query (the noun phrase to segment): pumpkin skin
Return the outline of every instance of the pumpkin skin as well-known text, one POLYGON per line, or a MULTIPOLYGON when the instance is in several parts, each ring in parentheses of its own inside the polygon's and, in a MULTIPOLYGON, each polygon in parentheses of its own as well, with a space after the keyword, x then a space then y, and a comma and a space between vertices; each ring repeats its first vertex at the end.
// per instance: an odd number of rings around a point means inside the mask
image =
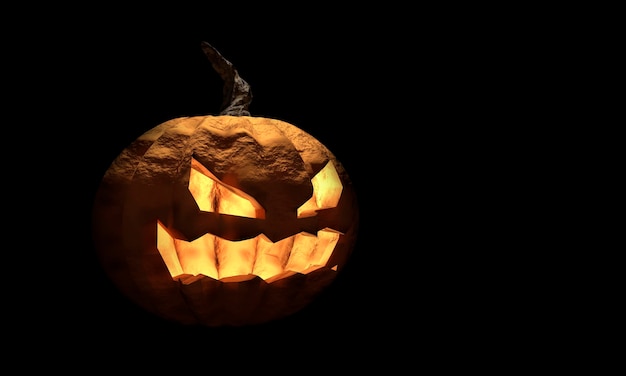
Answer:
POLYGON ((304 308, 328 286, 344 268, 355 246, 358 224, 358 206, 350 178, 341 164, 329 150, 311 135, 285 121, 253 116, 209 115, 177 118, 163 123, 143 134, 120 154, 105 173, 95 198, 93 224, 96 250, 103 269, 122 293, 146 310, 168 320, 184 324, 198 324, 212 327, 254 325, 284 318, 304 308), (227 195, 247 204, 245 211, 229 211, 227 195), (331 176, 331 188, 322 190, 316 180, 320 175, 331 176), (197 187, 195 181, 209 181, 209 185, 197 187), (202 260, 203 267, 193 266, 196 260, 202 260), (334 193, 338 199, 328 199, 334 193))

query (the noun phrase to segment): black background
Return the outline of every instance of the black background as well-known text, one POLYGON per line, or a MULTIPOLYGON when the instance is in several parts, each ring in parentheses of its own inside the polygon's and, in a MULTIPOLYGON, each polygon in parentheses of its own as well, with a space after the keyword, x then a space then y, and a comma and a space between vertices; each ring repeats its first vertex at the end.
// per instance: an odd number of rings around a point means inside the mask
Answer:
POLYGON ((480 199, 473 195, 481 173, 479 144, 467 140, 482 136, 480 124, 487 122, 481 106, 498 95, 498 88, 483 73, 495 63, 483 57, 484 40, 479 26, 466 21, 460 26, 447 18, 451 13, 433 13, 425 9, 291 9, 286 13, 240 7, 229 9, 214 7, 184 11, 99 9, 85 10, 43 26, 38 39, 17 44, 24 53, 26 75, 37 88, 14 93, 37 105, 37 153, 30 154, 38 185, 47 197, 44 208, 35 203, 32 212, 43 215, 51 234, 39 238, 31 231, 24 237, 41 244, 35 288, 29 288, 21 317, 39 345, 43 352, 62 341, 65 354, 86 359, 98 367, 132 364, 156 369, 171 361, 188 371, 215 371, 227 356, 234 369, 246 366, 262 369, 285 369, 289 359, 306 368, 332 369, 337 361, 348 367, 358 364, 449 364, 449 355, 461 362, 476 361, 493 354, 511 331, 516 331, 506 319, 509 307, 493 303, 502 297, 484 294, 494 283, 482 274, 487 255, 481 252, 480 199), (164 121, 181 116, 219 113, 223 83, 199 48, 201 41, 208 41, 233 64, 252 89, 251 115, 277 118, 298 126, 326 145, 344 165, 354 184, 360 208, 360 229, 354 254, 335 282, 310 306, 286 319, 262 325, 239 328, 188 327, 164 321, 145 312, 119 294, 99 268, 91 237, 91 208, 100 180, 113 159, 139 135, 164 121), (485 84, 493 92, 481 98, 485 84))
POLYGON ((66 166, 49 166, 53 170, 63 169, 51 182, 64 192, 54 197, 60 213, 51 222, 63 221, 63 233, 53 251, 64 260, 60 274, 48 280, 54 289, 48 303, 41 307, 40 322, 55 335, 49 338, 65 338, 73 352, 90 348, 91 358, 103 362, 155 362, 162 358, 199 357, 175 362, 191 362, 190 369, 203 370, 205 362, 218 363, 223 356, 237 353, 243 356, 268 357, 266 366, 275 367, 293 357, 302 365, 350 357, 358 348, 373 357, 400 341, 414 341, 419 332, 437 331, 419 310, 432 317, 433 303, 420 303, 433 287, 419 275, 420 239, 407 239, 403 227, 419 234, 417 220, 423 201, 407 191, 420 184, 418 165, 405 169, 404 153, 415 156, 415 150, 401 150, 401 141, 415 132, 417 103, 410 97, 413 88, 401 82, 419 72, 395 56, 396 49, 415 48, 410 45, 393 46, 395 35, 380 34, 375 24, 348 26, 340 15, 326 14, 315 21, 306 20, 306 11, 293 18, 255 19, 208 11, 201 14, 186 15, 184 20, 152 19, 147 15, 112 15, 107 19, 84 19, 48 46, 59 61, 51 66, 51 93, 64 99, 55 102, 55 125, 65 129, 54 135, 57 154, 61 155, 66 166), (91 205, 101 177, 115 157, 139 135, 164 121, 181 116, 216 114, 220 111, 223 83, 200 49, 200 41, 208 41, 230 61, 251 86, 254 97, 250 106, 251 114, 285 120, 305 130, 326 145, 344 165, 354 184, 360 204, 360 232, 352 260, 331 287, 303 311, 280 321, 244 328, 211 328, 183 326, 149 315, 121 296, 99 268, 91 238, 91 205))

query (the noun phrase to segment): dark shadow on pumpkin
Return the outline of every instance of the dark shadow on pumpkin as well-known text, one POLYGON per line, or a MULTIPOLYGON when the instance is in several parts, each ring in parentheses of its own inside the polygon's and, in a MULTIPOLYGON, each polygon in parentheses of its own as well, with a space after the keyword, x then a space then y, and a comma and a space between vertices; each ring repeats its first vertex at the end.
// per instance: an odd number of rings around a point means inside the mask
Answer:
POLYGON ((288 316, 300 310, 332 282, 335 277, 336 272, 329 269, 319 269, 307 274, 292 273, 288 278, 284 278, 268 283, 257 276, 253 276, 248 280, 236 282, 224 282, 201 275, 197 276, 182 275, 176 278, 179 283, 181 294, 195 319, 199 323, 209 326, 227 325, 237 326, 263 323, 288 316), (218 305, 213 303, 217 301, 222 303, 218 305))

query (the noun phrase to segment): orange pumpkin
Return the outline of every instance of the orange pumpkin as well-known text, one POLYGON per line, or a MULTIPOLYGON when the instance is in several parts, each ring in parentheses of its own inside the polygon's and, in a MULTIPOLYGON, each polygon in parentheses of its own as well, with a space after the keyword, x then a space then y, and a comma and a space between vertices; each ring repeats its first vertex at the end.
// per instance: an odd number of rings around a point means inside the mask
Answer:
POLYGON ((327 288, 346 264, 354 248, 358 226, 358 206, 350 178, 341 164, 327 148, 308 133, 285 121, 249 115, 248 107, 252 97, 249 86, 239 75, 236 69, 209 44, 203 41, 202 49, 225 82, 223 110, 217 115, 182 117, 167 121, 142 134, 114 160, 104 175, 96 196, 93 213, 93 237, 102 268, 122 293, 143 308, 165 319, 185 324, 199 324, 209 326, 236 326, 258 324, 286 317, 302 309, 327 288))

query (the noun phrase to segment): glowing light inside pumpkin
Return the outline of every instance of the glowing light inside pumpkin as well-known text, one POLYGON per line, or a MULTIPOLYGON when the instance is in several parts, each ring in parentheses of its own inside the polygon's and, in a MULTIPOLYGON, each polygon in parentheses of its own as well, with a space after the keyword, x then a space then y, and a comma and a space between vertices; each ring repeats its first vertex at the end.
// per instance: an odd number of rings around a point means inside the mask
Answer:
POLYGON ((315 210, 330 208, 336 207, 339 201, 343 187, 340 179, 334 166, 331 162, 328 162, 325 167, 312 178, 312 183, 314 192, 311 198, 297 210, 298 217, 306 217, 316 215, 315 210))
MULTIPOLYGON (((173 238, 158 221, 157 226, 157 247, 172 277, 204 275, 215 279, 236 281, 257 276, 269 282, 297 273, 305 274, 326 265, 342 233, 326 228, 314 234, 303 232, 273 243, 262 234, 253 238, 239 241, 230 241, 208 233, 191 242, 173 238)), ((220 181, 207 169, 193 159, 189 183, 189 189, 202 211, 207 211, 260 219, 265 218, 265 211, 256 200, 243 192, 220 181)), ((337 207, 343 186, 332 162, 328 162, 324 168, 312 178, 313 196, 297 210, 298 217, 308 217, 316 215, 316 210, 337 207)))
POLYGON ((265 218, 265 214, 264 210, 256 200, 242 191, 223 183, 201 164, 192 158, 192 166, 189 183, 189 188, 197 203, 202 211, 221 213, 253 218, 265 218))

